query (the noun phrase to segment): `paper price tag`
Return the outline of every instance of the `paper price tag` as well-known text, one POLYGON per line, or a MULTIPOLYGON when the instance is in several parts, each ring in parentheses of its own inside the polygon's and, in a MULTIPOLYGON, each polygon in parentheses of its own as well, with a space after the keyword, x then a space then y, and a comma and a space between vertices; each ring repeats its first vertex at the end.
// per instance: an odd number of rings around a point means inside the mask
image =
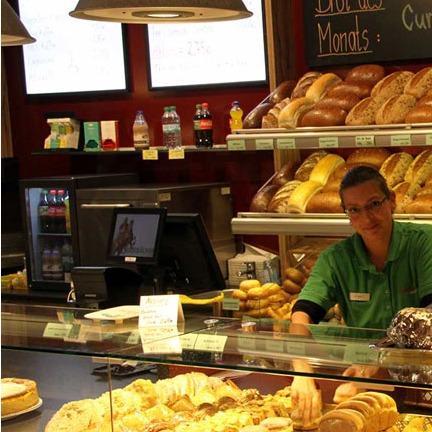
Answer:
POLYGON ((176 160, 185 159, 185 155, 183 147, 178 149, 169 149, 168 154, 168 159, 171 160, 176 160))
POLYGON ((351 363, 363 364, 374 363, 378 360, 378 352, 374 351, 366 345, 358 344, 351 344, 346 346, 344 356, 344 361, 351 363))
POLYGON ((232 141, 228 141, 228 150, 233 151, 242 151, 246 150, 246 147, 245 140, 230 140, 232 141))
POLYGON ((152 296, 143 296, 140 298, 139 327, 154 327, 173 326, 177 325, 177 322, 183 322, 184 320, 183 312, 179 295, 156 295, 152 296))
POLYGON ((339 138, 337 137, 320 137, 319 140, 319 147, 322 148, 338 148, 339 146, 339 138))
POLYGON ((48 338, 54 338, 63 339, 68 337, 72 329, 73 325, 71 324, 66 324, 48 323, 45 328, 43 333, 43 337, 48 338))
POLYGON ((256 341, 254 338, 248 337, 238 337, 237 340, 237 345, 239 349, 250 350, 256 350, 256 341))
POLYGON ((426 137, 426 145, 428 145, 432 146, 432 134, 427 134, 426 137))
POLYGON ((273 150, 273 139, 257 139, 256 142, 256 149, 259 150, 273 150))
POLYGON ((142 151, 142 159, 145 160, 158 160, 158 150, 156 149, 145 149, 143 150, 142 151))
POLYGON ((367 135, 363 136, 356 136, 355 139, 355 143, 356 147, 374 147, 375 145, 375 138, 373 135, 369 136, 365 136, 367 135))
POLYGON ((290 341, 286 342, 286 351, 288 354, 295 355, 304 356, 306 353, 306 348, 305 343, 301 342, 290 341))
POLYGON ((136 345, 136 344, 140 343, 141 340, 139 331, 137 330, 135 330, 131 332, 126 341, 126 344, 136 345))
POLYGON ((296 147, 295 138, 278 138, 277 141, 277 148, 281 150, 288 149, 295 149, 296 147))
POLYGON ((227 336, 215 335, 199 334, 195 346, 195 350, 201 351, 222 352, 224 351, 224 348, 228 338, 227 336))
POLYGON ((222 305, 223 310, 227 310, 238 311, 240 308, 240 301, 239 299, 231 298, 226 298, 226 296, 223 300, 223 307, 222 305))
POLYGON ((410 146, 411 144, 411 136, 409 135, 397 135, 395 136, 391 136, 391 146, 410 146))
POLYGON ((284 352, 284 342, 281 340, 266 340, 265 344, 266 346, 266 350, 276 352, 284 352))
POLYGON ((195 347, 198 336, 198 334, 191 333, 189 334, 185 334, 181 336, 180 337, 180 342, 183 349, 193 350, 195 347))

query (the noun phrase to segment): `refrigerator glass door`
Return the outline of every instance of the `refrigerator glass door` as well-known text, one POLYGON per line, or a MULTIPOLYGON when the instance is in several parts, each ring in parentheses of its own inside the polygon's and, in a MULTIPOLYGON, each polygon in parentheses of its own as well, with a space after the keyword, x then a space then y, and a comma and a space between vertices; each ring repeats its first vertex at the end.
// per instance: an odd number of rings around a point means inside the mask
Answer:
POLYGON ((70 276, 73 265, 73 254, 70 218, 69 190, 65 189, 45 188, 35 187, 25 189, 26 201, 26 212, 28 231, 29 257, 31 262, 32 276, 33 281, 54 282, 70 282, 70 276))

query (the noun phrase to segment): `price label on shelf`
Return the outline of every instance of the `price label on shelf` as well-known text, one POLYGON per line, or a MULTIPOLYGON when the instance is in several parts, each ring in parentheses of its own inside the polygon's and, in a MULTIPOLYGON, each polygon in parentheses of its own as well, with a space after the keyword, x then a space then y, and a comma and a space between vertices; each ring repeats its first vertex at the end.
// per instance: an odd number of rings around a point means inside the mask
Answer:
POLYGON ((188 333, 190 334, 185 334, 180 336, 180 342, 183 349, 193 350, 195 347, 196 342, 198 337, 198 334, 192 333, 188 333))
POLYGON ((238 140, 232 140, 228 141, 228 150, 233 151, 242 151, 246 150, 246 147, 245 140, 240 139, 238 140))
POLYGON ((144 149, 142 152, 142 159, 145 160, 158 160, 158 150, 156 149, 144 149))
POLYGON ((288 354, 295 355, 304 356, 306 353, 306 348, 305 343, 301 342, 292 341, 288 341, 287 343, 286 341, 286 351, 288 354))
POLYGON ((411 135, 405 134, 407 135, 392 135, 391 138, 391 146, 410 146, 411 144, 411 135))
POLYGON ((284 352, 284 342, 281 340, 266 340, 265 344, 266 348, 267 351, 280 352, 284 352))
POLYGON ((195 346, 195 350, 201 351, 222 352, 224 351, 224 348, 228 338, 228 336, 217 335, 199 334, 196 341, 195 346))
POLYGON ((278 138, 277 141, 277 148, 281 150, 290 149, 295 149, 296 147, 295 138, 278 138))
POLYGON ((432 146, 432 134, 427 134, 426 137, 426 145, 428 145, 432 146))
POLYGON ((243 336, 237 338, 237 345, 239 349, 248 350, 256 350, 256 341, 254 338, 245 336, 243 336))
POLYGON ((319 147, 322 148, 338 148, 339 146, 339 138, 337 137, 320 137, 319 140, 319 147))
POLYGON ((137 330, 135 330, 131 332, 126 341, 126 345, 127 344, 135 345, 141 342, 140 332, 137 330))
POLYGON ((46 338, 54 338, 63 339, 69 336, 73 326, 72 324, 64 324, 52 323, 48 323, 45 328, 43 333, 43 337, 46 338))
POLYGON ((257 139, 256 142, 256 149, 259 150, 273 150, 273 139, 269 138, 271 139, 257 139))
POLYGON ((225 297, 223 300, 223 307, 222 305, 223 310, 227 310, 238 311, 240 308, 240 303, 239 299, 233 298, 229 298, 225 297))
POLYGON ((355 143, 356 147, 374 147, 375 145, 375 137, 372 135, 365 135, 361 136, 355 136, 355 143))
POLYGON ((170 160, 174 160, 185 159, 185 155, 183 147, 178 149, 170 149, 168 153, 168 159, 170 160))
POLYGON ((344 361, 353 364, 353 363, 360 364, 364 364, 375 363, 378 359, 378 352, 371 349, 368 345, 364 344, 358 344, 354 343, 346 346, 344 356, 344 361))

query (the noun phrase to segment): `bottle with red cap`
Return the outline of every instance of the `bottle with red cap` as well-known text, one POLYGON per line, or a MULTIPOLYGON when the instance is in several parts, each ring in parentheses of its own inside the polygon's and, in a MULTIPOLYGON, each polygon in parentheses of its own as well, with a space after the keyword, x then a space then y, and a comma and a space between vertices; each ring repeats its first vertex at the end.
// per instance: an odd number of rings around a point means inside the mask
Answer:
POLYGON ((213 145, 213 126, 212 115, 209 110, 208 106, 209 106, 207 102, 202 103, 202 108, 199 121, 200 125, 199 130, 199 136, 200 138, 197 143, 197 147, 204 147, 211 148, 213 145))

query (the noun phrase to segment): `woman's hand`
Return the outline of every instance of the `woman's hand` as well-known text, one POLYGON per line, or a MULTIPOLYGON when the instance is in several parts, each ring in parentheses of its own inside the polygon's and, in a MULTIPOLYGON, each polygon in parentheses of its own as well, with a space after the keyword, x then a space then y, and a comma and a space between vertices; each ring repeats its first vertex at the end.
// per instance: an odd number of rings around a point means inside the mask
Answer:
POLYGON ((322 416, 322 406, 321 395, 315 384, 314 379, 307 377, 302 377, 296 376, 293 381, 291 387, 291 395, 293 406, 293 411, 292 416, 295 423, 299 423, 304 426, 310 425, 316 422, 322 416))

